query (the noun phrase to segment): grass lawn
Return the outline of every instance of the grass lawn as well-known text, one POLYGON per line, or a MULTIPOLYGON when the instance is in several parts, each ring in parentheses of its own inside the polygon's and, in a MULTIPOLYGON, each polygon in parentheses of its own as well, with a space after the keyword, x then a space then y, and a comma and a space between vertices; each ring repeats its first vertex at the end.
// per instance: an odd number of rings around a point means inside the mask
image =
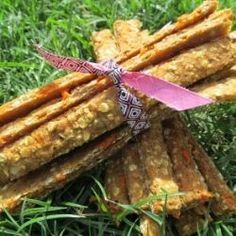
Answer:
MULTIPOLYGON (((31 89, 47 83, 61 76, 65 72, 57 71, 43 62, 32 47, 32 42, 38 42, 58 53, 87 59, 94 59, 90 42, 90 36, 92 31, 106 27, 111 27, 115 19, 120 18, 124 19, 137 18, 144 22, 144 26, 153 32, 183 13, 188 12, 201 3, 201 0, 99 0, 95 1, 89 0, 1 0, 0 5, 0 103, 5 102, 31 89)), ((63 189, 52 194, 43 201, 29 199, 25 201, 19 213, 11 215, 6 212, 0 216, 0 235, 53 235, 57 236, 68 235, 139 235, 138 219, 127 216, 125 210, 132 211, 132 207, 124 209, 124 213, 113 217, 108 212, 98 213, 97 208, 104 208, 103 204, 98 204, 99 197, 95 198, 96 193, 101 196, 101 188, 94 179, 101 180, 103 166, 101 165, 68 185, 63 189)), ((184 115, 189 125, 196 136, 220 169, 227 180, 230 187, 236 191, 236 103, 228 103, 199 109, 195 111, 185 113, 184 115)), ((236 235, 236 216, 228 219, 218 220, 206 226, 203 232, 197 235, 222 236, 236 235)), ((156 220, 164 223, 166 235, 174 235, 169 225, 165 223, 163 216, 153 216, 156 220)), ((236 14, 236 0, 221 0, 221 6, 233 8, 236 14)))

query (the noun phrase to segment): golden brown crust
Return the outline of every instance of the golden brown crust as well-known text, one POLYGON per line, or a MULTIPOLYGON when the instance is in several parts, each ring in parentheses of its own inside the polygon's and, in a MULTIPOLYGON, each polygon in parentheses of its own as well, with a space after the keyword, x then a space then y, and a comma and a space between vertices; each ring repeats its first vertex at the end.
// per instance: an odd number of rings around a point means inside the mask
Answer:
POLYGON ((222 76, 219 77, 222 77, 217 79, 214 77, 209 79, 200 84, 193 86, 193 90, 203 96, 210 98, 215 101, 221 102, 228 101, 235 101, 236 99, 236 67, 224 72, 222 76))
POLYGON ((196 48, 191 49, 181 53, 181 54, 161 64, 154 67, 150 70, 150 73, 160 77, 168 81, 184 86, 188 86, 193 83, 205 78, 217 72, 231 67, 235 62, 236 56, 236 47, 229 38, 225 37, 226 38, 220 38, 208 43, 202 45, 196 48))
POLYGON ((66 112, 71 108, 78 105, 87 100, 88 100, 95 95, 100 92, 109 87, 108 86, 103 79, 101 79, 78 87, 71 92, 67 98, 55 99, 34 110, 26 116, 19 118, 12 122, 0 127, 0 148, 18 139, 23 136, 28 134, 35 129, 47 122, 66 112))
POLYGON ((145 180, 145 173, 143 169, 142 164, 140 160, 140 154, 136 143, 130 142, 125 147, 122 151, 122 160, 124 167, 124 171, 126 179, 126 181, 130 203, 133 204, 148 196, 148 189, 145 180))
POLYGON ((164 121, 164 130, 165 140, 167 145, 167 149, 171 159, 173 167, 173 171, 177 182, 179 187, 180 192, 186 193, 182 197, 183 207, 188 208, 210 200, 212 198, 212 194, 208 190, 208 188, 193 158, 194 154, 193 152, 194 150, 188 136, 187 136, 183 129, 182 124, 177 117, 175 117, 168 120, 164 121))
MULTIPOLYGON (((164 192, 171 194, 180 192, 174 177, 172 169, 172 165, 169 156, 168 157, 166 146, 163 139, 162 128, 160 120, 157 119, 152 122, 150 130, 142 134, 138 138, 139 142, 136 146, 137 149, 140 149, 140 154, 141 162, 146 174, 147 178, 147 184, 150 195, 156 195, 166 193, 164 192)), ((169 214, 179 215, 179 212, 182 206, 179 196, 172 197, 170 196, 165 203, 165 199, 153 202, 151 208, 154 212, 159 213, 163 211, 163 208, 165 205, 169 214)))
POLYGON ((56 161, 33 172, 24 177, 20 178, 16 181, 8 184, 1 188, 0 199, 0 212, 4 207, 10 211, 14 210, 17 206, 21 204, 25 197, 31 198, 42 197, 49 194, 50 192, 60 188, 73 179, 79 176, 84 171, 92 168, 99 162, 109 157, 119 150, 131 137, 130 131, 126 126, 113 131, 82 147, 77 149, 69 154, 60 158, 56 161))
POLYGON ((135 49, 142 47, 140 37, 140 30, 142 26, 142 23, 138 20, 135 19, 131 20, 127 20, 129 21, 121 20, 116 20, 113 25, 114 35, 117 41, 117 43, 119 47, 121 55, 122 55, 126 54, 135 49))
MULTIPOLYGON (((124 168, 121 156, 122 152, 121 151, 109 160, 106 167, 106 171, 104 181, 105 188, 109 199, 113 201, 125 204, 128 204, 129 202, 127 187, 124 171, 124 168)), ((115 206, 111 205, 111 209, 113 210, 117 210, 115 206)))
POLYGON ((200 147, 195 150, 194 151, 195 155, 194 156, 197 163, 200 171, 204 178, 210 190, 216 194, 216 198, 211 204, 211 208, 213 211, 215 215, 219 215, 234 214, 236 213, 236 197, 235 197, 233 192, 232 191, 227 185, 221 174, 216 167, 214 163, 201 147, 200 147))
POLYGON ((131 58, 122 64, 123 67, 129 70, 140 70, 148 66, 157 64, 174 56, 184 49, 192 48, 207 42, 221 36, 225 36, 229 34, 232 24, 232 11, 227 9, 213 14, 213 16, 193 26, 168 36, 163 40, 147 48, 143 48, 143 50, 138 55, 131 58))
MULTIPOLYGON (((168 26, 163 28, 155 33, 154 35, 150 37, 148 41, 145 43, 144 48, 147 48, 156 43, 160 41, 168 36, 173 34, 183 29, 198 23, 199 22, 210 15, 216 10, 218 5, 218 1, 216 0, 206 0, 206 1, 192 12, 188 14, 185 14, 177 19, 177 22, 168 26)), ((133 56, 137 55, 137 54, 142 52, 143 48, 139 48, 129 53, 125 56, 124 56, 119 59, 119 63, 124 61, 133 56)))
POLYGON ((211 203, 211 207, 215 215, 220 215, 231 214, 236 212, 236 199, 233 193, 227 185, 222 176, 211 159, 205 152, 202 148, 192 136, 190 132, 187 128, 185 124, 179 118, 178 121, 182 128, 183 136, 188 137, 189 142, 193 148, 192 147, 192 151, 193 157, 197 164, 198 168, 206 183, 210 191, 214 193, 216 197, 211 203))
POLYGON ((93 46, 94 54, 95 52, 97 62, 105 61, 106 60, 117 57, 119 54, 119 50, 111 30, 107 29, 104 29, 104 30, 97 32, 93 32, 91 37, 93 46))

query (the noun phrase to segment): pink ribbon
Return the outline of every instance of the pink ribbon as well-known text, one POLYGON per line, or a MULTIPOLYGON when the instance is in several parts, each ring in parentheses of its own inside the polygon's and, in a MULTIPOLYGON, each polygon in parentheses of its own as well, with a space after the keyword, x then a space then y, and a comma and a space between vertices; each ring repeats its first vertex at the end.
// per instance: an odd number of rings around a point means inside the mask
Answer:
POLYGON ((120 108, 127 122, 131 128, 134 135, 138 134, 140 131, 149 127, 149 123, 147 117, 147 115, 142 108, 142 105, 138 98, 129 92, 123 85, 123 83, 143 93, 148 96, 157 100, 176 110, 181 111, 194 108, 212 103, 210 99, 201 96, 189 90, 177 85, 147 74, 142 72, 131 72, 125 71, 118 65, 114 61, 110 60, 100 64, 86 61, 75 58, 60 56, 47 51, 37 45, 36 47, 40 55, 52 65, 57 68, 75 72, 88 73, 99 75, 109 76, 112 80, 118 91, 118 101, 120 105, 120 108))

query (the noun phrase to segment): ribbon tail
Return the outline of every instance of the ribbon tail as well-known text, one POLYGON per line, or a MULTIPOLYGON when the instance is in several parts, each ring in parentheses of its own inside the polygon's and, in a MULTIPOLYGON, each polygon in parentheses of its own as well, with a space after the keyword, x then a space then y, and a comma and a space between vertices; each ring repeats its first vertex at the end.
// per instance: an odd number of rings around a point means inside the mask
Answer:
POLYGON ((105 71, 106 72, 109 71, 106 67, 100 64, 90 62, 82 60, 77 58, 62 56, 55 54, 45 49, 38 45, 34 45, 39 54, 50 64, 54 67, 58 69, 61 69, 73 72, 88 73, 92 74, 103 75, 105 71))
POLYGON ((122 81, 130 87, 135 89, 154 99, 155 99, 178 111, 182 111, 195 108, 201 106, 211 104, 213 101, 207 98, 201 96, 196 93, 175 84, 153 76, 146 74, 138 72, 125 72, 122 77, 122 81))

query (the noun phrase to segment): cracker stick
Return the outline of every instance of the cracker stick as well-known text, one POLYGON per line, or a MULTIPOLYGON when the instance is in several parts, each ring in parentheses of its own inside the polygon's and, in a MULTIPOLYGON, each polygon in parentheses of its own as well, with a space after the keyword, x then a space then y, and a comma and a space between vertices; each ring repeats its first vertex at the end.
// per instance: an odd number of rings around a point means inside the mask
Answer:
POLYGON ((236 67, 235 67, 230 70, 226 71, 221 79, 215 80, 215 78, 209 80, 203 81, 203 83, 194 86, 193 89, 196 92, 202 95, 203 96, 208 97, 216 101, 224 102, 225 101, 235 101, 236 99, 236 67))
POLYGON ((123 55, 140 47, 141 40, 140 39, 140 32, 142 25, 142 23, 138 20, 132 19, 134 20, 127 20, 129 21, 121 20, 116 20, 113 25, 114 35, 115 37, 120 50, 120 55, 123 55))
POLYGON ((12 122, 8 123, 0 128, 0 148, 12 142, 29 133, 40 126, 49 121, 64 113, 75 106, 77 106, 83 102, 89 99, 98 93, 103 91, 105 89, 109 87, 105 84, 103 79, 96 81, 92 83, 85 84, 76 88, 69 94, 65 98, 59 99, 55 99, 34 110, 26 116, 19 118, 12 122))
MULTIPOLYGON (((214 163, 197 142, 192 138, 192 142, 195 147, 193 151, 195 160, 202 175, 204 177, 207 184, 209 188, 212 192, 216 194, 216 199, 213 200, 211 204, 211 208, 213 211, 215 215, 221 215, 232 214, 236 213, 236 197, 235 197, 233 192, 227 185, 223 177, 216 167, 214 163)), ((187 129, 185 129, 186 134, 190 136, 191 135, 187 129)))
POLYGON ((209 43, 204 44, 196 48, 191 49, 186 51, 164 63, 161 64, 154 67, 150 71, 151 75, 153 73, 167 80, 183 86, 188 86, 192 84, 217 72, 225 69, 229 69, 235 62, 236 44, 232 44, 231 40, 228 38, 220 38, 222 39, 217 39, 209 43), (228 44, 232 45, 231 50, 227 54, 225 49, 230 45, 228 44), (191 74, 187 72, 191 70, 191 74), (230 60, 230 63, 227 62, 230 60))
MULTIPOLYGON (((128 204, 129 202, 127 187, 126 181, 124 173, 123 163, 121 157, 121 151, 109 160, 106 167, 105 180, 105 188, 109 199, 116 202, 128 204)), ((117 210, 115 206, 111 206, 111 210, 117 210)))
POLYGON ((93 32, 92 35, 92 41, 94 53, 95 53, 97 62, 99 62, 114 58, 119 55, 119 50, 117 46, 116 42, 111 31, 112 30, 106 29, 103 30, 98 32, 93 32))
POLYGON ((56 161, 33 172, 24 177, 20 178, 16 181, 10 183, 2 187, 0 195, 0 209, 5 208, 11 211, 15 209, 23 201, 24 197, 33 198, 38 197, 42 197, 49 194, 51 192, 62 187, 68 182, 77 177, 83 172, 95 166, 99 162, 107 158, 116 152, 126 143, 130 136, 130 131, 127 127, 123 127, 106 134, 81 148, 77 149, 71 153, 62 157, 56 161))
POLYGON ((186 136, 184 131, 177 117, 164 121, 164 133, 168 151, 172 161, 174 174, 179 187, 180 191, 186 193, 182 198, 183 204, 185 208, 188 208, 210 200, 212 198, 212 194, 208 190, 208 188, 193 158, 193 148, 190 142, 186 136))
MULTIPOLYGON (((129 203, 128 195, 124 173, 123 164, 121 160, 121 151, 113 157, 107 163, 105 174, 104 183, 108 198, 114 201, 121 203, 129 203)), ((103 31, 96 32, 92 34, 92 39, 93 49, 96 55, 98 61, 111 59, 116 57, 119 52, 119 48, 117 47, 117 43, 110 30, 101 30, 103 31), (104 33, 106 37, 104 37, 104 33)), ((115 211, 119 210, 118 206, 113 204, 109 204, 110 210, 115 211)))
POLYGON ((147 184, 145 180, 145 174, 144 170, 140 161, 140 154, 137 147, 136 143, 130 142, 130 143, 126 145, 124 149, 122 151, 122 160, 123 162, 126 179, 127 188, 130 201, 132 204, 136 203, 140 200, 148 196, 148 193, 147 184))
POLYGON ((232 11, 227 9, 219 12, 213 13, 213 16, 196 25, 193 26, 174 34, 168 36, 161 41, 151 46, 147 49, 143 49, 141 53, 131 58, 122 64, 123 67, 129 70, 140 70, 147 66, 154 65, 174 56, 179 53, 180 47, 181 50, 190 48, 195 47, 218 37, 228 35, 231 29, 232 21, 232 11))
MULTIPOLYGON (((140 159, 139 154, 136 149, 136 144, 132 143, 128 143, 121 152, 122 156, 121 162, 123 166, 124 175, 126 180, 126 187, 130 203, 135 203, 143 198, 147 196, 147 187, 145 183, 145 174, 142 167, 140 163, 140 159)), ((141 42, 140 31, 142 24, 140 21, 136 20, 124 21, 119 20, 114 23, 113 27, 116 41, 119 46, 120 52, 122 55, 129 52, 134 48, 137 48, 141 42)))
MULTIPOLYGON (((145 44, 144 48, 147 48, 151 46, 155 43, 159 42, 163 39, 170 35, 175 33, 183 29, 198 23, 199 22, 210 15, 216 10, 218 5, 218 1, 216 0, 206 0, 197 8, 192 12, 188 14, 185 14, 181 16, 177 19, 177 22, 161 29, 161 30, 156 32, 145 44)), ((132 57, 140 53, 143 50, 140 48, 136 48, 136 49, 132 51, 126 55, 122 55, 119 60, 119 63, 124 61, 131 57, 132 57)))
MULTIPOLYGON (((226 35, 229 31, 232 23, 231 21, 231 17, 229 14, 227 15, 223 12, 221 16, 216 20, 209 20, 205 22, 198 24, 202 27, 198 27, 195 31, 196 26, 178 35, 178 37, 182 37, 182 40, 178 41, 178 45, 175 44, 176 38, 172 36, 172 37, 168 39, 168 42, 160 44, 156 43, 156 50, 148 49, 145 49, 142 54, 143 61, 141 63, 137 63, 133 59, 130 64, 124 65, 119 59, 117 63, 121 63, 124 67, 125 69, 134 70, 138 68, 143 69, 144 65, 151 64, 155 54, 159 61, 165 59, 169 56, 172 56, 173 54, 169 55, 171 50, 175 54, 180 51, 184 48, 196 45, 196 38, 201 38, 201 42, 199 44, 207 41, 218 36, 226 35), (174 45, 175 50, 172 50, 174 45), (149 50, 153 52, 150 54, 149 50), (150 55, 152 59, 150 62, 150 55)), ((74 87, 91 80, 97 76, 87 75, 82 75, 78 73, 74 73, 70 75, 55 81, 46 86, 39 89, 36 89, 9 102, 0 107, 0 124, 4 124, 10 120, 13 120, 20 115, 24 115, 33 109, 39 106, 45 102, 53 98, 60 96, 61 91, 65 90, 65 89, 69 90, 74 87)))
MULTIPOLYGON (((147 176, 148 189, 150 194, 155 195, 161 194, 164 191, 168 193, 177 193, 179 190, 177 183, 175 181, 172 169, 172 165, 169 156, 168 157, 166 146, 163 139, 162 132, 162 128, 160 120, 156 119, 153 123, 152 121, 151 129, 146 132, 140 135, 139 142, 136 146, 136 148, 141 150, 141 162, 147 176)), ((180 199, 177 195, 174 197, 169 197, 165 203, 165 200, 153 202, 151 207, 154 212, 159 213, 163 211, 163 206, 166 205, 167 211, 171 214, 178 215, 181 208, 182 207, 180 199)))

